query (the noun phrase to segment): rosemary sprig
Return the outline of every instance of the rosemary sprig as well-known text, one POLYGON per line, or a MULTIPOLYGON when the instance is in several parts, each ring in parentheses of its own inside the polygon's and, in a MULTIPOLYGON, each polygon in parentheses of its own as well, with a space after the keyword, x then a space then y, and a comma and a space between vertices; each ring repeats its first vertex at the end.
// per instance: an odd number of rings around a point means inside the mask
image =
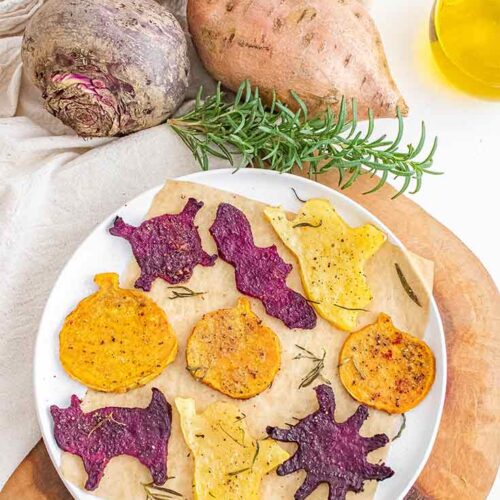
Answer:
POLYGON ((301 352, 294 357, 293 360, 304 359, 308 359, 313 361, 314 365, 312 369, 306 374, 299 385, 299 389, 304 388, 312 384, 318 378, 329 385, 331 385, 331 382, 323 376, 322 371, 324 368, 324 363, 326 355, 326 352, 323 348, 323 354, 321 358, 305 348, 296 344, 295 345, 301 352))
MULTIPOLYGON (((147 495, 146 500, 167 500, 182 497, 182 495, 176 491, 165 487, 157 486, 152 482, 150 483, 142 483, 144 489, 147 495)), ((166 479, 171 479, 170 477, 166 479)))
POLYGON ((172 295, 168 297, 171 300, 178 299, 176 298, 181 298, 192 297, 205 294, 207 292, 196 292, 192 290, 187 287, 180 285, 176 285, 174 286, 168 286, 167 288, 172 290, 172 295))
POLYGON ((335 169, 339 171, 339 184, 343 190, 350 187, 361 174, 379 175, 380 179, 368 193, 374 192, 382 187, 390 176, 402 179, 402 185, 395 197, 406 191, 413 184, 412 194, 420 190, 423 174, 440 174, 431 169, 437 145, 436 137, 429 152, 423 159, 417 159, 422 151, 426 142, 426 130, 423 122, 420 138, 416 146, 408 144, 406 150, 399 149, 403 134, 403 118, 398 110, 398 131, 394 140, 388 140, 385 134, 373 140, 374 124, 373 112, 369 112, 366 133, 359 130, 357 119, 357 106, 354 100, 350 107, 343 97, 337 115, 329 108, 323 116, 308 117, 307 107, 297 94, 292 92, 298 109, 295 113, 274 97, 270 106, 265 106, 260 97, 258 87, 253 92, 249 83, 245 81, 240 85, 233 102, 227 102, 219 84, 215 94, 202 100, 203 88, 199 90, 194 108, 180 117, 172 118, 167 122, 192 152, 203 170, 208 170, 210 155, 225 159, 237 167, 252 166, 290 173, 295 167, 307 171, 310 177, 335 169), (235 165, 237 155, 241 155, 241 161, 235 165), (352 111, 352 118, 348 118, 349 107, 352 111))
POLYGON ((422 306, 418 297, 409 284, 407 280, 398 263, 395 263, 395 268, 400 281, 403 288, 411 300, 420 307, 422 307, 422 306))

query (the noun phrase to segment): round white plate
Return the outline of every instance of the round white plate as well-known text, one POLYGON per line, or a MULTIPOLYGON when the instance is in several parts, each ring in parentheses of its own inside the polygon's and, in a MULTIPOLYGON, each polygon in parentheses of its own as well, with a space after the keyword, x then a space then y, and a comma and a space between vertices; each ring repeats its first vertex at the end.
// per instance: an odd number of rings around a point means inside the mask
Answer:
MULTIPOLYGON (((94 274, 112 271, 122 273, 131 259, 130 250, 117 238, 110 237, 107 231, 118 212, 125 220, 137 225, 142 221, 159 186, 140 195, 103 221, 80 246, 63 269, 51 293, 43 314, 36 343, 34 363, 34 385, 38 418, 43 437, 51 459, 58 470, 61 460, 61 451, 53 438, 53 426, 48 407, 52 404, 67 408, 72 394, 84 397, 86 388, 66 375, 58 359, 58 334, 66 316, 81 299, 95 291, 93 280, 94 274)), ((430 315, 425 337, 436 357, 436 379, 431 391, 422 403, 407 415, 407 426, 402 436, 391 445, 387 462, 397 473, 391 478, 378 484, 376 500, 392 500, 403 497, 417 478, 429 455, 437 433, 444 401, 446 381, 446 355, 443 329, 436 303, 432 298, 430 306, 430 315)), ((297 211, 300 206, 292 191, 292 186, 302 198, 320 197, 329 199, 344 219, 351 225, 360 225, 367 222, 374 224, 387 233, 391 242, 403 246, 388 228, 366 210, 346 197, 318 183, 295 176, 262 170, 246 169, 235 173, 230 170, 216 170, 188 175, 180 178, 228 191, 274 205, 279 204, 292 211, 297 211)), ((62 478, 72 495, 78 499, 96 498, 77 488, 62 478)))

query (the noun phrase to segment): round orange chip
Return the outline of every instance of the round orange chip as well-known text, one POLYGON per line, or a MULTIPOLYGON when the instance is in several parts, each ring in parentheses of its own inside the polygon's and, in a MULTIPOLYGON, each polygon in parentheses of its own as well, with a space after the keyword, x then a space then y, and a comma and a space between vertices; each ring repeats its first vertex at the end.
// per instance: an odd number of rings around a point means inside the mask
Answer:
POLYGON ((339 373, 342 384, 354 399, 369 406, 391 413, 403 413, 415 407, 429 392, 435 377, 435 360, 432 352, 425 342, 397 329, 393 324, 390 317, 385 314, 380 314, 376 322, 348 336, 340 352, 339 359, 339 373))
POLYGON ((246 399, 255 396, 270 386, 280 366, 281 350, 278 337, 271 329, 263 325, 261 320, 251 310, 249 301, 245 298, 240 298, 235 308, 218 310, 204 315, 196 325, 188 340, 186 352, 187 368, 194 377, 213 388, 233 398, 246 399))
POLYGON ((177 340, 163 310, 143 293, 133 290, 119 288, 118 275, 113 272, 95 275, 94 281, 100 287, 97 292, 81 301, 78 305, 67 317, 60 333, 60 360, 68 374, 89 388, 106 392, 123 392, 145 384, 160 374, 168 364, 174 360, 177 352, 177 340))

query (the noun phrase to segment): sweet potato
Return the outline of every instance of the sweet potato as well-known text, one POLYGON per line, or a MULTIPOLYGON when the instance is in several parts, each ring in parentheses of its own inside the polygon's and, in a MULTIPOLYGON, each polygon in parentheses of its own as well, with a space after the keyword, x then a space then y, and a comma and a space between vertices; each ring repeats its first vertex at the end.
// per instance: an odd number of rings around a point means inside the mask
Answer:
POLYGON ((208 71, 230 89, 235 90, 246 79, 259 89, 265 99, 270 101, 274 88, 278 98, 295 110, 298 106, 289 91, 295 91, 314 115, 330 107, 336 108, 342 96, 356 99, 360 118, 366 118, 369 107, 376 117, 395 116, 397 106, 404 116, 408 109, 391 76, 378 30, 364 6, 357 0, 306 0, 299 2, 295 0, 189 0, 187 13, 189 28, 199 55, 208 71))

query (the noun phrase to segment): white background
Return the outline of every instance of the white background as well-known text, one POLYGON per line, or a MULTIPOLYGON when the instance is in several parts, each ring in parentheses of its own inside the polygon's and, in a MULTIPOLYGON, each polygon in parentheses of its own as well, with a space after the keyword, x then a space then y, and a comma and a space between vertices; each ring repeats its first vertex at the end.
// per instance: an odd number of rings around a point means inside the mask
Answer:
MULTIPOLYGON (((456 90, 444 80, 433 60, 428 41, 429 18, 434 0, 392 1, 372 1, 372 13, 381 33, 393 75, 410 108, 410 116, 407 121, 408 141, 418 136, 418 129, 421 119, 425 121, 429 133, 439 135, 439 148, 435 158, 436 169, 445 172, 443 176, 425 178, 422 190, 413 198, 426 210, 455 233, 482 261, 498 285, 500 278, 499 236, 500 194, 500 101, 488 101, 473 97, 456 90)), ((489 496, 490 500, 500 498, 500 475, 489 496)), ((390 124, 381 124, 381 130, 390 132, 390 124)))

